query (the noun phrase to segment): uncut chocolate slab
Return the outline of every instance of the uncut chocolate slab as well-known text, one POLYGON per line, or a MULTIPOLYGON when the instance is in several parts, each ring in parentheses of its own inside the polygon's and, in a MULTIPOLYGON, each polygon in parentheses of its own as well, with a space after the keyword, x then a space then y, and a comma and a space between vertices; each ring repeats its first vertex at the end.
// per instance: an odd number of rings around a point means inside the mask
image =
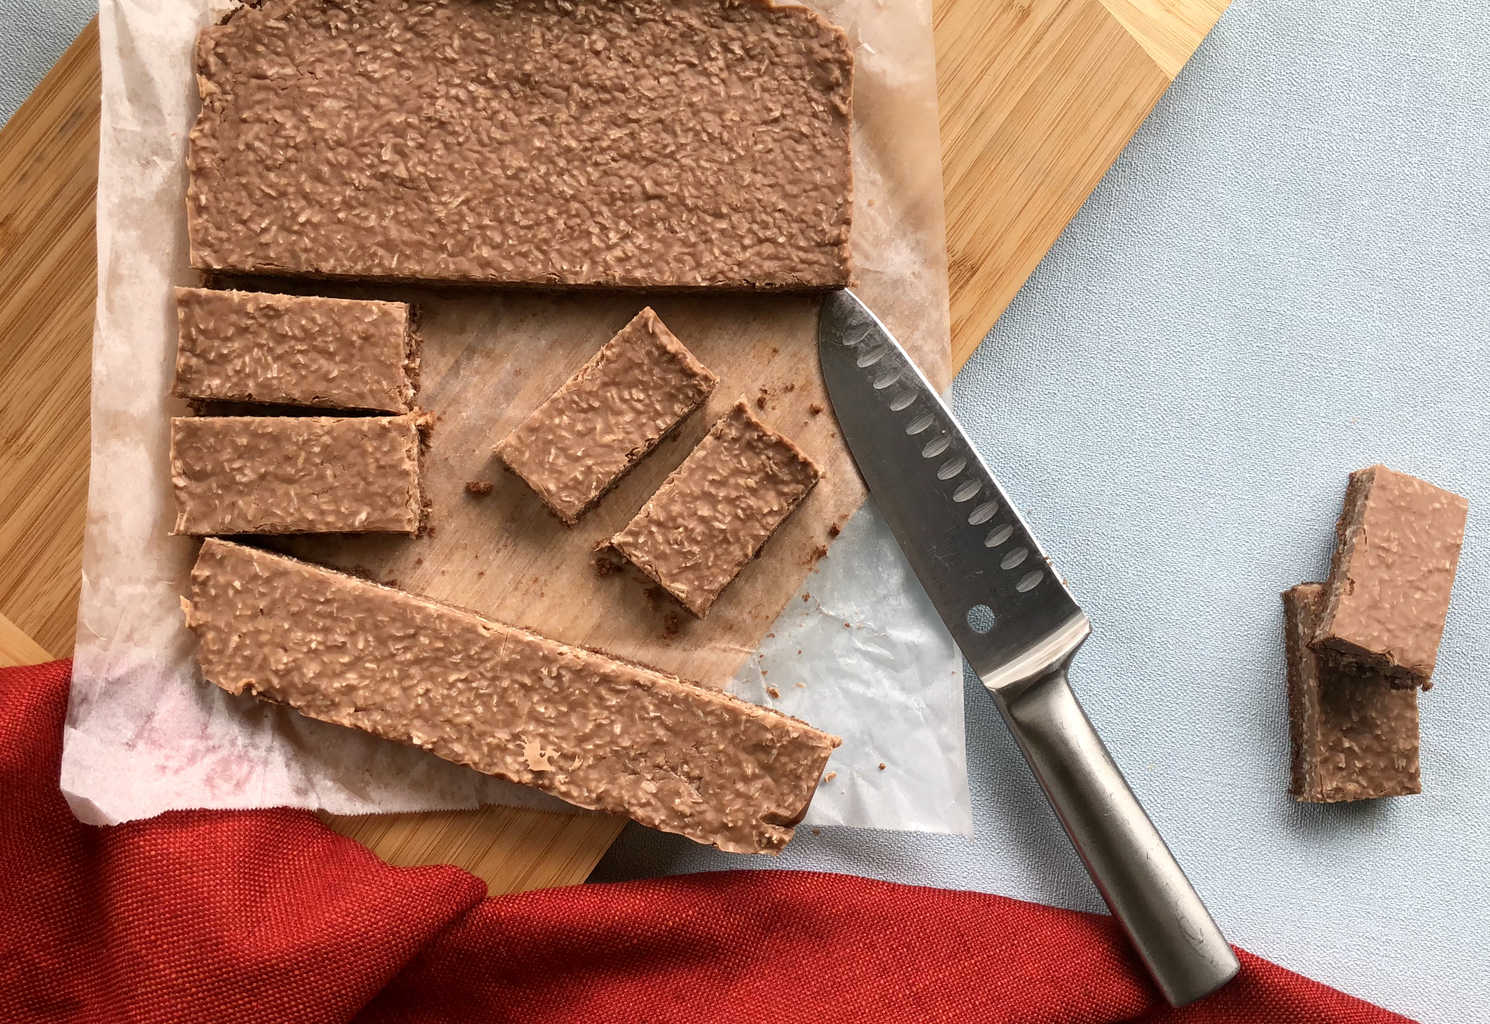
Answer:
POLYGON ((418 372, 418 349, 410 305, 406 303, 179 287, 175 292, 180 335, 173 394, 187 399, 402 413, 412 411, 418 372))
POLYGON ((539 789, 584 808, 623 813, 644 824, 734 852, 772 852, 787 843, 808 805, 837 738, 787 716, 646 668, 482 618, 474 613, 306 563, 213 538, 203 543, 182 608, 200 642, 197 656, 205 678, 233 694, 248 691, 314 718, 421 747, 447 760, 539 789))
POLYGON ((817 467, 795 444, 757 420, 742 401, 721 418, 678 468, 674 470, 631 521, 607 543, 697 616, 703 617, 721 593, 809 493, 821 475, 817 467))
POLYGON ((392 417, 179 417, 171 420, 171 471, 177 506, 174 533, 192 535, 326 533, 417 533, 423 521, 420 455, 420 415, 392 417))
POLYGON ((195 59, 201 111, 189 139, 188 227, 192 265, 203 270, 355 279, 552 286, 819 290, 848 284, 850 275, 852 50, 844 33, 809 10, 757 0, 628 0, 590 4, 562 0, 356 0, 265 0, 238 9, 199 36, 195 59))
POLYGON ((1464 498, 1415 477, 1377 465, 1352 473, 1336 531, 1336 543, 1322 614, 1312 644, 1316 650, 1342 663, 1385 674, 1398 686, 1430 688, 1437 651, 1446 619, 1469 507, 1464 498))
POLYGON ((1325 600, 1325 586, 1306 582, 1283 593, 1291 754, 1291 793, 1302 802, 1333 802, 1420 793, 1419 754, 1419 720, 1416 690, 1395 688, 1388 678, 1378 673, 1345 671, 1321 658, 1307 645, 1318 624, 1325 600))
POLYGON ((497 457, 532 489, 561 520, 571 526, 686 417, 706 401, 718 381, 667 328, 650 308, 645 308, 495 448, 497 457))

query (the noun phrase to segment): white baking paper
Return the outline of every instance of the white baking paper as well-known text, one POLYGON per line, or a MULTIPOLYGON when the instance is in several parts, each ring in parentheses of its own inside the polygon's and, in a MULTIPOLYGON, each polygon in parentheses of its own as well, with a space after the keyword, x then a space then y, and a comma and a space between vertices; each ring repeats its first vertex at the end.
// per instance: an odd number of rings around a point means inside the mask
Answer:
MULTIPOLYGON (((175 337, 170 286, 197 283, 186 262, 184 207, 186 134, 198 103, 189 65, 194 36, 230 5, 202 0, 103 0, 99 8, 103 87, 98 205, 99 286, 93 360, 92 465, 73 686, 64 740, 61 786, 79 819, 106 825, 178 808, 296 806, 346 813, 448 809, 498 803, 560 808, 558 801, 444 762, 420 751, 302 718, 284 709, 228 695, 200 681, 178 605, 196 545, 171 536, 167 452, 175 337)), ((733 682, 735 692, 832 728, 845 739, 808 817, 811 822, 966 834, 971 825, 965 765, 960 659, 885 528, 867 507, 854 517, 733 682)), ((854 35, 859 63, 857 89, 875 90, 878 111, 920 111, 901 125, 873 127, 922 135, 930 167, 936 161, 935 88, 929 2, 886 5, 874 0, 834 0, 823 11, 854 35)), ((942 305, 933 314, 945 320, 945 265, 912 260, 889 248, 860 263, 870 277, 896 273, 901 262, 942 305)), ((941 223, 938 176, 900 183, 920 190, 941 223)))

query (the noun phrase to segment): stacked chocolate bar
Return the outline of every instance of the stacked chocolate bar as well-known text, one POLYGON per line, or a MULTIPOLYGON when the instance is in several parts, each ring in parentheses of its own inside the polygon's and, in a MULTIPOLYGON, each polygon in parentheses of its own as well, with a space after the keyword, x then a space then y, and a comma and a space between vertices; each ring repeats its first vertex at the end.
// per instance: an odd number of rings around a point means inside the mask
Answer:
POLYGON ((1420 792, 1418 690, 1429 690, 1448 610, 1467 514, 1467 500, 1422 480, 1378 465, 1352 473, 1336 532, 1336 544, 1328 582, 1301 584, 1283 593, 1290 721, 1292 794, 1300 801, 1329 802, 1411 794, 1420 792))

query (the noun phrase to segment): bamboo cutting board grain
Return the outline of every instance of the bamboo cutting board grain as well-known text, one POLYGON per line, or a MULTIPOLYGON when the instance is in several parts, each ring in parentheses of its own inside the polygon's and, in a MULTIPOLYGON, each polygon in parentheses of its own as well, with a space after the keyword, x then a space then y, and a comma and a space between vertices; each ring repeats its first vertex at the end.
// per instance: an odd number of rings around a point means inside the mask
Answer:
MULTIPOLYGON (((1228 0, 935 0, 935 18, 952 311, 952 366, 963 364, 1226 6, 1228 0)), ((0 135, 0 477, 0 662, 70 651, 75 626, 88 459, 88 390, 95 265, 93 234, 99 84, 97 24, 86 29, 0 135)), ((620 819, 489 807, 478 811, 331 820, 331 824, 397 864, 452 862, 474 871, 494 893, 582 882, 622 826, 620 819)))

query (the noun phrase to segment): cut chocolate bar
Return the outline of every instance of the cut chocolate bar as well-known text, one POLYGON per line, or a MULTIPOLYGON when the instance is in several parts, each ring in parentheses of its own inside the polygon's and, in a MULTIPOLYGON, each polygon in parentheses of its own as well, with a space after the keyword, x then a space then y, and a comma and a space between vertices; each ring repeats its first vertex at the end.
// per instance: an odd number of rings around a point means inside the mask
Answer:
POLYGON ((1420 479, 1377 465, 1352 473, 1336 532, 1336 545, 1323 608, 1312 646, 1327 657, 1385 674, 1397 685, 1429 687, 1447 614, 1467 516, 1467 500, 1420 479))
POLYGON ((844 32, 804 7, 759 0, 632 0, 600 3, 542 2, 255 0, 200 33, 194 62, 202 107, 190 137, 187 213, 191 264, 206 271, 456 283, 574 286, 821 290, 848 285, 852 203, 851 117, 853 49, 844 32))
POLYGON ((1346 671, 1321 659, 1307 644, 1316 629, 1324 603, 1324 586, 1306 582, 1283 593, 1291 754, 1291 793, 1302 802, 1333 802, 1419 793, 1419 722, 1416 690, 1394 688, 1389 679, 1379 673, 1346 671))
POLYGON ((821 474, 816 466, 796 445, 755 419, 742 400, 720 419, 683 463, 667 478, 634 518, 606 544, 667 590, 693 614, 702 618, 717 598, 812 489, 821 474))
POLYGON ((353 532, 417 533, 423 520, 420 462, 420 417, 412 414, 395 417, 182 417, 171 420, 171 466, 178 511, 173 533, 194 535, 353 532))
POLYGON ((474 613, 275 554, 211 538, 202 545, 184 608, 187 624, 199 637, 198 659, 205 677, 223 689, 289 705, 307 716, 424 748, 443 758, 550 793, 580 807, 626 814, 643 824, 735 852, 772 852, 787 843, 806 810, 837 738, 790 717, 640 666, 482 618, 474 613))
POLYGON ((562 521, 571 526, 673 429, 709 398, 718 379, 674 336, 649 307, 644 309, 494 449, 506 466, 526 483, 562 521))
POLYGON ((405 303, 178 287, 175 291, 179 325, 179 342, 174 395, 188 399, 406 413, 412 410, 418 375, 418 347, 409 304, 405 303))

